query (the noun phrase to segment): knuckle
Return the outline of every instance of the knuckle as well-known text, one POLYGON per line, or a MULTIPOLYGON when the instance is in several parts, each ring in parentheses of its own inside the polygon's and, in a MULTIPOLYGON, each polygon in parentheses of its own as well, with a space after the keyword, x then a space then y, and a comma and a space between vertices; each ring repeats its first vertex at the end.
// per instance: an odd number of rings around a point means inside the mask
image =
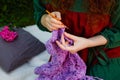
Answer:
POLYGON ((74 50, 69 51, 72 53, 73 53, 77 52, 74 50))
POLYGON ((50 31, 52 31, 52 29, 50 28, 47 29, 50 31))

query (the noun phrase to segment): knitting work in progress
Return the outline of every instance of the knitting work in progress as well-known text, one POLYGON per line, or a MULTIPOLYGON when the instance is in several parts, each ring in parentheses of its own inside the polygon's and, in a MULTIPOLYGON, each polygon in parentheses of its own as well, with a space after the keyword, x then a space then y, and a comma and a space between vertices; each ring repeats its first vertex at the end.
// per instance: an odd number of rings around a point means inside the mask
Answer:
MULTIPOLYGON (((35 80, 103 80, 98 78, 97 77, 87 76, 86 75, 86 66, 84 62, 77 53, 73 54, 68 51, 67 51, 60 49, 56 43, 56 40, 60 41, 61 37, 62 33, 63 35, 64 29, 60 29, 52 32, 52 37, 48 40, 46 44, 46 48, 48 52, 51 56, 52 57, 50 62, 47 63, 42 65, 42 66, 36 68, 35 70, 35 74, 39 75, 39 77, 35 80)), ((68 42, 69 40, 69 45, 72 45, 73 43, 73 41, 67 38, 65 38, 68 42)))

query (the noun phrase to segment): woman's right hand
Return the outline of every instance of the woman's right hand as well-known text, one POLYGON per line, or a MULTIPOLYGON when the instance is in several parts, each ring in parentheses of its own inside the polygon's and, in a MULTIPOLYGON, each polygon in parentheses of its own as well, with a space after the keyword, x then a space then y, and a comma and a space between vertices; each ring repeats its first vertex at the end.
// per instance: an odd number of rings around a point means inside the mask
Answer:
POLYGON ((67 26, 63 25, 64 24, 60 21, 61 19, 61 13, 59 12, 52 12, 51 14, 55 16, 57 19, 53 18, 52 16, 48 14, 44 14, 41 19, 41 24, 45 27, 50 31, 57 30, 60 28, 65 28, 67 26), (58 19, 60 20, 57 20, 58 19))

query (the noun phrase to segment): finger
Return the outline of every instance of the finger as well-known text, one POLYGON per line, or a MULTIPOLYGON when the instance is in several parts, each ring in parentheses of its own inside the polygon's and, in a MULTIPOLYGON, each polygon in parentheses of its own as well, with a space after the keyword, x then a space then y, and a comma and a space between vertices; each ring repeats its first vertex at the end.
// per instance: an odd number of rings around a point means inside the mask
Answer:
POLYGON ((74 41, 78 40, 77 39, 77 37, 71 34, 64 32, 64 35, 70 39, 72 39, 74 41))
POLYGON ((65 46, 66 46, 65 39, 64 40, 64 35, 62 33, 61 40, 62 44, 65 46))
MULTIPOLYGON (((50 19, 49 17, 50 21, 50 23, 52 23, 58 25, 58 28, 66 28, 66 27, 60 20, 56 19, 56 17, 52 17, 52 16, 49 15, 50 19), (59 25, 60 25, 60 26, 59 27, 59 25)), ((59 16, 61 19, 61 14, 59 12, 55 12, 59 14, 56 16, 59 16)), ((54 16, 56 14, 52 15, 54 16)))
POLYGON ((48 18, 49 16, 48 20, 52 23, 59 24, 59 25, 63 23, 59 20, 55 18, 57 17, 53 17, 54 15, 53 13, 53 16, 52 16, 48 14, 48 18))
POLYGON ((47 22, 46 27, 49 31, 53 31, 49 24, 47 22))
POLYGON ((64 43, 68 46, 69 46, 69 42, 67 41, 64 43))
POLYGON ((53 30, 57 30, 59 29, 55 27, 50 27, 50 28, 53 32, 53 30))
POLYGON ((53 26, 51 23, 49 23, 47 24, 48 28, 50 28, 52 30, 58 30, 58 28, 53 26))
POLYGON ((51 26, 58 28, 66 28, 64 27, 66 26, 57 24, 51 23, 50 22, 51 26))
POLYGON ((50 29, 57 30, 62 27, 60 25, 56 25, 54 24, 48 23, 48 25, 47 25, 50 29))
POLYGON ((67 46, 65 49, 70 52, 73 53, 73 54, 77 52, 77 51, 74 46, 67 46))
POLYGON ((61 13, 59 12, 52 12, 53 15, 59 20, 61 20, 61 13))
POLYGON ((56 41, 57 45, 63 50, 67 50, 65 48, 65 46, 64 46, 58 41, 56 41))
POLYGON ((57 20, 53 18, 51 18, 50 22, 53 26, 57 26, 59 28, 66 28, 66 27, 62 22, 57 20))
POLYGON ((62 22, 58 20, 56 20, 56 19, 52 17, 53 18, 50 18, 51 23, 62 25, 62 22))
POLYGON ((58 41, 56 41, 57 45, 63 50, 69 51, 69 52, 73 54, 76 53, 75 48, 73 46, 69 46, 68 48, 68 46, 64 46, 58 41))
POLYGON ((47 27, 47 28, 49 31, 53 31, 51 28, 47 27))

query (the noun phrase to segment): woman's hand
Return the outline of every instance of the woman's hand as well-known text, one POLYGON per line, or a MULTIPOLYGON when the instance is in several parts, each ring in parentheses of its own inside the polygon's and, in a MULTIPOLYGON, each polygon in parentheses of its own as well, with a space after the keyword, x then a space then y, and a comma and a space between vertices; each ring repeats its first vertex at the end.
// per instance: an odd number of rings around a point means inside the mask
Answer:
POLYGON ((98 35, 90 38, 78 37, 65 32, 63 36, 62 34, 61 41, 62 42, 56 41, 56 42, 59 47, 64 50, 66 50, 72 53, 75 53, 86 48, 98 46, 105 45, 107 43, 107 39, 101 35, 98 35), (73 45, 69 45, 69 42, 65 40, 64 36, 65 36, 70 39, 73 40, 74 44, 73 42, 73 45))
POLYGON ((61 20, 61 16, 60 12, 52 12, 51 14, 57 18, 57 19, 53 18, 52 16, 48 14, 44 14, 41 19, 41 24, 45 27, 50 31, 57 30, 60 28, 65 28, 65 24, 64 26, 61 21, 60 20, 61 20), (57 20, 58 18, 59 20, 57 20))
POLYGON ((78 37, 65 32, 63 36, 62 34, 61 41, 62 42, 56 41, 56 42, 59 47, 64 50, 66 50, 72 53, 75 53, 79 51, 88 47, 89 47, 89 39, 84 38, 82 37, 78 37), (74 44, 73 45, 69 45, 69 42, 65 40, 64 36, 65 36, 70 39, 73 40, 74 44))

